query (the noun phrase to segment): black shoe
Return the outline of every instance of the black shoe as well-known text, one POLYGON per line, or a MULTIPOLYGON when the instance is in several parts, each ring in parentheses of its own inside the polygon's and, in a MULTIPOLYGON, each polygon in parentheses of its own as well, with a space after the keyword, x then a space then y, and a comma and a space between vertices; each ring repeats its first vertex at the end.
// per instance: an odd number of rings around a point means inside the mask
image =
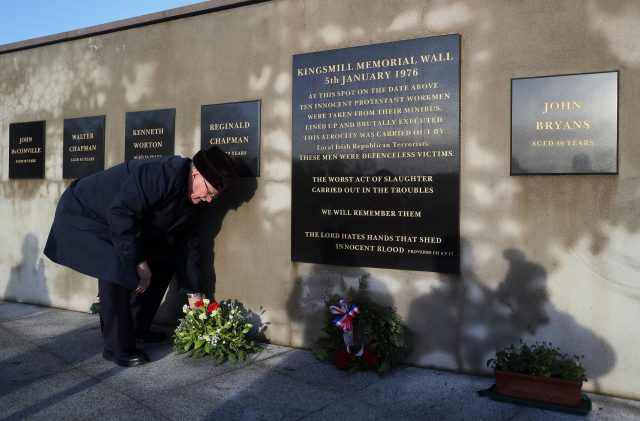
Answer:
POLYGON ((152 343, 165 341, 167 338, 166 332, 158 331, 153 331, 149 331, 136 333, 136 337, 135 338, 136 342, 143 343, 152 343))
POLYGON ((129 367, 141 365, 150 362, 148 355, 142 351, 134 349, 129 351, 123 352, 115 352, 104 350, 102 355, 105 360, 111 361, 120 366, 129 367))

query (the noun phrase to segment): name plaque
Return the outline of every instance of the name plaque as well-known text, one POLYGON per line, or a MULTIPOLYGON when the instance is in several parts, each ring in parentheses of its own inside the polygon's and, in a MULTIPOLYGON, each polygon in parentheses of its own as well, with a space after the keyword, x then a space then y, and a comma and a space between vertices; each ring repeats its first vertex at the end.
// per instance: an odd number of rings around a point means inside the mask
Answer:
POLYGON ((163 109, 159 110, 132 112, 126 112, 125 145, 125 160, 150 158, 174 155, 175 131, 175 117, 176 113, 175 109, 163 109))
POLYGON ((460 162, 459 157, 460 35, 448 35, 296 55, 293 59, 293 91, 292 260, 315 263, 459 273, 459 208, 460 162))
POLYGON ((14 123, 9 124, 9 179, 31 179, 44 178, 45 169, 44 165, 45 153, 45 121, 32 121, 34 122, 14 123))
POLYGON ((512 79, 511 156, 511 175, 548 174, 618 174, 618 137, 617 133, 618 111, 618 71, 609 72, 541 77, 517 79, 512 79))
POLYGON ((231 156, 239 175, 243 177, 258 177, 260 173, 260 118, 261 100, 208 105, 201 106, 201 148, 206 149, 215 145, 231 156))
POLYGON ((104 169, 105 117, 105 115, 98 116, 64 119, 63 146, 63 178, 68 179, 80 178, 94 173, 104 169))

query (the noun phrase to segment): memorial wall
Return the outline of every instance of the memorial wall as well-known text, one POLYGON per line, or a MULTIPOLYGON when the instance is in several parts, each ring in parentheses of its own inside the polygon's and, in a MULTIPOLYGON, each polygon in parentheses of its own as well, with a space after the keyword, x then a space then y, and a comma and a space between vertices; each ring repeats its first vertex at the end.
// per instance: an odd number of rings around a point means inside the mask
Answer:
MULTIPOLYGON (((640 47, 629 40, 640 39, 640 4, 632 0, 611 1, 521 2, 489 1, 277 0, 245 5, 230 0, 130 22, 133 26, 108 25, 0 48, 0 298, 87 312, 97 293, 96 281, 48 261, 42 253, 58 198, 72 180, 130 159, 177 154, 190 157, 202 147, 218 144, 232 156, 242 176, 236 187, 214 203, 201 222, 204 290, 219 299, 233 298, 259 314, 271 343, 307 348, 322 333, 324 300, 332 293, 344 295, 367 273, 374 300, 395 307, 416 335, 411 364, 488 375, 485 363, 497 347, 523 340, 552 342, 573 354, 583 354, 589 380, 584 389, 640 399, 637 322, 640 318, 640 145, 635 139, 640 128, 640 47)), ((172 323, 184 299, 171 287, 158 315, 158 322, 172 323)))

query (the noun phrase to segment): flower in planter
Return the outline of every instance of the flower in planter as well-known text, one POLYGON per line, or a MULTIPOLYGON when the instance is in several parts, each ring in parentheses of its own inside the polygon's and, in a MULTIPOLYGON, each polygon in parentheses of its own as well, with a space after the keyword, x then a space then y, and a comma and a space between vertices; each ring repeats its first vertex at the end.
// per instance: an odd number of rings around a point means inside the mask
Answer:
POLYGON ((561 352, 559 348, 545 342, 529 345, 521 340, 518 346, 512 345, 497 351, 495 357, 487 361, 487 365, 496 368, 494 373, 496 382, 495 388, 497 395, 564 406, 574 408, 580 406, 582 382, 587 380, 584 369, 580 364, 581 357, 575 356, 571 357, 567 354, 561 352))
POLYGON ((551 343, 542 342, 531 345, 526 344, 523 340, 520 340, 519 346, 511 345, 497 351, 494 358, 487 360, 487 366, 500 370, 543 377, 559 378, 560 379, 578 381, 587 381, 585 369, 579 363, 585 356, 569 356, 551 343))
POLYGON ((211 356, 219 363, 226 360, 233 362, 246 360, 250 354, 258 350, 259 346, 247 336, 252 327, 250 323, 246 322, 244 316, 230 300, 219 303, 205 299, 194 304, 195 308, 191 309, 187 305, 183 306, 184 318, 180 322, 174 334, 174 349, 193 357, 211 356))

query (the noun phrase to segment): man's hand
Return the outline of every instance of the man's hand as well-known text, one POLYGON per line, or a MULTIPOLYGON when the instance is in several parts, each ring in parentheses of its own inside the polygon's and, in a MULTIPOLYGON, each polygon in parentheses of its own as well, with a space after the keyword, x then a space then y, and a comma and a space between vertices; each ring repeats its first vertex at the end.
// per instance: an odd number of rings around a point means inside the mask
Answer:
POLYGON ((146 261, 137 264, 136 267, 139 279, 139 284, 135 291, 137 293, 143 293, 147 289, 150 284, 152 274, 148 265, 146 261))
POLYGON ((190 308, 195 308, 195 303, 202 300, 202 294, 198 293, 188 293, 187 295, 188 299, 188 303, 190 308))

